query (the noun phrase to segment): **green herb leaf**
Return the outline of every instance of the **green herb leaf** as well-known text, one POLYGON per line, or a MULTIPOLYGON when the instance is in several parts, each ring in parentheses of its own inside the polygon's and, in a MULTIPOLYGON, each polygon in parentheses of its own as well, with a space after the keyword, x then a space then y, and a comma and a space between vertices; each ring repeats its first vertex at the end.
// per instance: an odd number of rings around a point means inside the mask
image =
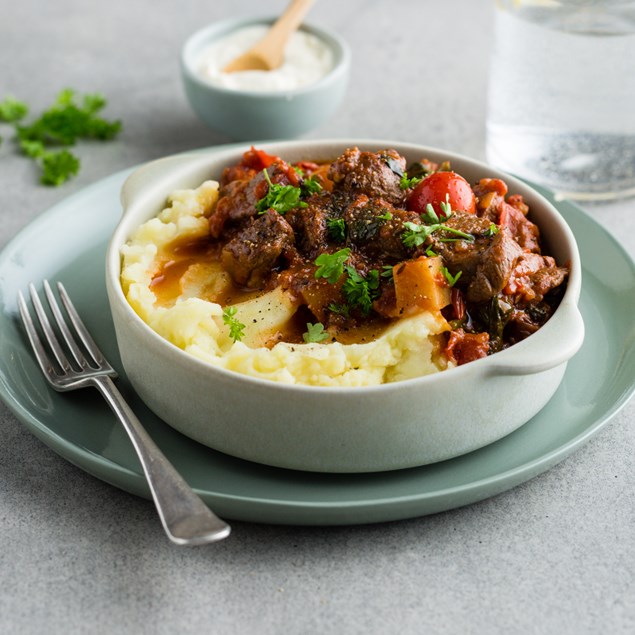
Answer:
POLYGON ((41 155, 42 161, 42 170, 41 182, 46 185, 58 186, 62 184, 70 178, 78 173, 80 165, 80 161, 77 157, 67 150, 52 152, 45 152, 41 155))
POLYGON ((449 195, 450 194, 446 193, 445 201, 440 203, 439 206, 446 220, 450 218, 453 213, 449 200, 449 195))
POLYGON ((45 149, 44 144, 40 141, 36 141, 22 140, 19 145, 23 153, 27 156, 34 158, 39 158, 45 154, 45 149))
POLYGON ((347 302, 351 307, 360 309, 363 315, 368 315, 372 307, 372 301, 378 296, 379 278, 379 274, 378 270, 371 270, 365 278, 351 266, 347 265, 345 269, 348 275, 342 288, 342 292, 347 302))
POLYGON ((404 190, 409 189, 414 187, 423 180, 423 177, 416 176, 409 178, 407 172, 404 173, 400 180, 399 187, 404 190))
POLYGON ((244 331, 245 325, 236 319, 237 309, 235 306, 228 306, 223 311, 223 321, 229 328, 229 334, 234 342, 241 340, 244 335, 244 331))
POLYGON ((74 100, 76 92, 72 89, 68 88, 64 88, 57 96, 55 102, 56 105, 63 107, 65 107, 72 104, 74 100))
POLYGON ((282 215, 295 208, 308 206, 306 202, 300 200, 302 193, 301 188, 290 185, 273 184, 266 169, 262 169, 265 179, 269 185, 267 194, 256 203, 256 209, 259 214, 265 213, 268 209, 272 209, 282 215))
POLYGON ((402 235, 402 240, 405 246, 409 248, 415 248, 424 244, 430 234, 434 231, 433 229, 434 225, 429 225, 417 224, 409 221, 404 223, 406 230, 402 235))
POLYGON ((394 275, 394 267, 391 265, 383 265, 382 268, 381 277, 391 279, 393 279, 394 275))
POLYGON ((308 196, 312 194, 320 192, 323 189, 321 184, 315 176, 310 177, 302 180, 300 185, 302 192, 303 196, 308 196))
POLYGON ((461 276, 463 271, 459 271, 454 277, 446 267, 442 267, 441 270, 444 276, 450 287, 453 287, 461 276))
POLYGON ((340 218, 327 218, 326 223, 329 235, 334 241, 339 242, 343 242, 346 237, 346 227, 344 219, 340 218))
POLYGON ((11 123, 15 123, 25 117, 28 113, 28 106, 23 102, 18 100, 11 96, 7 96, 4 100, 0 102, 0 121, 11 123))
POLYGON ((121 123, 117 121, 109 121, 94 115, 106 105, 106 99, 100 94, 88 94, 79 102, 73 89, 64 89, 57 96, 52 106, 28 125, 17 124, 28 112, 27 106, 11 97, 7 97, 0 105, 0 119, 15 124, 15 134, 18 145, 23 154, 38 161, 42 168, 41 182, 46 185, 59 186, 79 171, 80 161, 76 156, 67 150, 51 152, 46 149, 50 146, 72 146, 79 138, 92 138, 102 140, 112 139, 121 129, 121 123))
POLYGON ((378 220, 387 221, 391 220, 393 216, 391 212, 389 211, 388 210, 385 214, 377 216, 377 218, 378 220))
POLYGON ((322 254, 316 258, 314 262, 318 267, 314 275, 316 279, 325 278, 331 284, 335 284, 343 274, 344 270, 344 264, 351 252, 350 248, 344 248, 332 254, 322 254))
POLYGON ((350 317, 350 309, 347 304, 332 303, 328 305, 328 310, 336 314, 342 315, 347 318, 350 317))
POLYGON ((121 121, 108 121, 94 115, 106 105, 106 99, 98 94, 86 95, 81 105, 76 102, 75 92, 70 89, 65 89, 57 97, 54 104, 37 119, 29 125, 18 127, 17 131, 19 140, 40 141, 46 144, 73 145, 79 138, 92 138, 102 140, 112 139, 121 129, 121 121))
POLYGON ((491 237, 495 235, 500 231, 498 226, 492 222, 489 227, 484 236, 491 237))
MULTIPOLYGON (((454 242, 460 240, 465 240, 472 243, 475 239, 473 235, 460 231, 441 223, 437 222, 427 225, 421 225, 411 222, 405 222, 406 231, 402 235, 402 240, 405 246, 409 248, 415 248, 423 245, 429 236, 435 232, 442 231, 449 233, 458 238, 439 238, 440 242, 454 242)), ((431 209, 426 209, 426 218, 433 219, 438 217, 430 205, 427 206, 431 209)))
POLYGON ((429 202, 426 206, 425 211, 421 216, 421 219, 426 223, 430 224, 439 223, 440 219, 434 208, 429 202))
POLYGON ((318 343, 323 341, 329 337, 328 333, 324 329, 323 324, 319 322, 315 324, 307 323, 307 332, 303 333, 303 338, 306 343, 318 343))
POLYGON ((92 94, 87 94, 83 97, 83 101, 82 108, 85 112, 89 114, 93 114, 101 110, 106 106, 107 102, 103 95, 97 93, 92 94))

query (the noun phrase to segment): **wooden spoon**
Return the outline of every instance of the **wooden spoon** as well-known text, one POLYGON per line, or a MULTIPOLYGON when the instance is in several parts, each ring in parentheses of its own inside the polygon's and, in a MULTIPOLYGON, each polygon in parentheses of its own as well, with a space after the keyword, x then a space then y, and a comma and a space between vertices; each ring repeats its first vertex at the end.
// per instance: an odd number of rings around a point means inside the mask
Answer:
POLYGON ((292 0, 283 13, 273 25, 264 38, 245 53, 232 61, 224 67, 223 71, 228 73, 252 70, 258 70, 269 71, 277 68, 283 64, 285 48, 289 38, 299 26, 315 0, 292 0))

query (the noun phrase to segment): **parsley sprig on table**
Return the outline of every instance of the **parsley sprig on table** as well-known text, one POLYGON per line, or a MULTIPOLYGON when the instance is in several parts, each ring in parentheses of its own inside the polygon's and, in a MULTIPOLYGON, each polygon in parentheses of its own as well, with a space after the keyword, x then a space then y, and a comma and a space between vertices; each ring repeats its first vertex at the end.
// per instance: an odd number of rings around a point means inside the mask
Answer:
POLYGON ((67 149, 81 139, 94 139, 102 141, 113 139, 121 129, 121 122, 107 120, 97 115, 106 105, 106 99, 98 93, 85 95, 80 98, 72 89, 64 89, 59 94, 52 105, 36 119, 27 125, 22 122, 30 111, 26 104, 10 96, 0 102, 0 121, 14 125, 15 140, 24 155, 33 159, 40 165, 42 172, 40 180, 45 185, 59 186, 78 173, 80 166, 80 159, 67 149))

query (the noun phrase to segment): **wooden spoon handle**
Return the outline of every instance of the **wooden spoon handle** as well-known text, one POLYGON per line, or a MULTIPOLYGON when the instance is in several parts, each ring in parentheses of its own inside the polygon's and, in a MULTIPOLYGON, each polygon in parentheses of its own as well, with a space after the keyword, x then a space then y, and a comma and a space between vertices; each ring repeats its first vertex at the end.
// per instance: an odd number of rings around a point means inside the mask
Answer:
POLYGON ((271 52, 274 45, 276 49, 283 57, 284 53, 284 47, 287 41, 292 34, 297 29, 315 1, 316 0, 292 0, 284 12, 273 25, 265 37, 258 44, 256 48, 260 51, 266 51, 271 52))

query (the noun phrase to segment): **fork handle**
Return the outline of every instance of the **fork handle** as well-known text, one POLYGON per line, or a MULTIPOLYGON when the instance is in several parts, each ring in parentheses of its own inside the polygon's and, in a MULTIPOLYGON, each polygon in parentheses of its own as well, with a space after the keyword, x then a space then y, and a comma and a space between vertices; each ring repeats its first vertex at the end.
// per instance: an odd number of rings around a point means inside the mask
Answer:
POLYGON ((148 434, 109 376, 94 377, 93 385, 99 390, 123 425, 138 455, 160 518, 166 532, 171 541, 180 545, 193 545, 204 544, 220 540, 229 535, 231 527, 216 516, 197 495, 174 468, 148 434))

